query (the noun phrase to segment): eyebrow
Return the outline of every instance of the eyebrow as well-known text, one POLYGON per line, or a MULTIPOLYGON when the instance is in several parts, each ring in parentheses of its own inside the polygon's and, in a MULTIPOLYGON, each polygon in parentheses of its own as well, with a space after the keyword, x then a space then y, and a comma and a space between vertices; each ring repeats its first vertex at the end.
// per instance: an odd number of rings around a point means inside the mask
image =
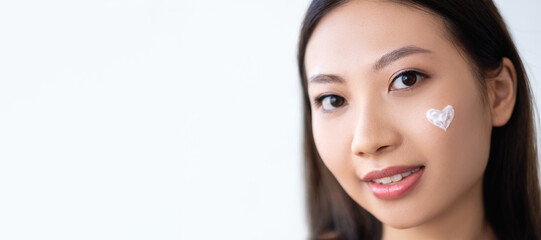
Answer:
MULTIPOLYGON (((380 70, 393 62, 398 60, 409 55, 419 53, 432 53, 432 51, 415 46, 411 45, 409 46, 405 46, 394 50, 384 55, 373 65, 373 69, 376 71, 380 70)), ((346 81, 341 77, 336 75, 330 74, 318 74, 309 78, 309 83, 337 83, 342 84, 346 81)))
POLYGON ((409 55, 419 53, 433 53, 429 50, 425 49, 415 46, 411 45, 409 46, 405 46, 398 49, 392 51, 384 55, 374 64, 373 69, 377 71, 385 67, 393 62, 398 60, 409 55))
POLYGON ((341 77, 336 75, 328 74, 319 74, 310 78, 309 83, 337 83, 342 84, 346 81, 341 77))

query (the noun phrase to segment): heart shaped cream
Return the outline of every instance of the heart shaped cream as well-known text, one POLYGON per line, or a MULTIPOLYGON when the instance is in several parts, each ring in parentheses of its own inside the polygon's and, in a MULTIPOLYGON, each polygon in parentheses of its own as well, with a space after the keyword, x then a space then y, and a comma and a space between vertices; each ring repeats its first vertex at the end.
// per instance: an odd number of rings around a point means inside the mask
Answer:
POLYGON ((427 110, 426 115, 427 119, 433 124, 438 127, 442 128, 445 132, 451 123, 453 119, 455 114, 454 109, 451 105, 447 105, 443 110, 433 109, 431 109, 427 110))

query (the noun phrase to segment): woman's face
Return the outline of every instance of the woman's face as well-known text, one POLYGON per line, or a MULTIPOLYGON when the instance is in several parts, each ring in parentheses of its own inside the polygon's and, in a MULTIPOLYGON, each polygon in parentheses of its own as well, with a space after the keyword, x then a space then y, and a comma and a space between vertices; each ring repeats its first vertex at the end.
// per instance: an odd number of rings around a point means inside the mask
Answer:
POLYGON ((472 66, 447 34, 441 19, 427 12, 397 3, 369 1, 352 1, 328 13, 317 26, 307 46, 305 61, 309 96, 312 102, 312 124, 315 143, 322 160, 345 190, 355 201, 385 224, 398 228, 406 228, 420 225, 454 209, 465 202, 480 199, 482 188, 482 178, 488 159, 492 124, 490 110, 483 101, 481 87, 472 70, 472 66), (427 109, 442 109, 450 104, 455 110, 454 118, 446 131, 427 120, 427 109), (376 183, 370 179, 379 178, 385 182, 392 174, 397 182, 393 184, 376 183))

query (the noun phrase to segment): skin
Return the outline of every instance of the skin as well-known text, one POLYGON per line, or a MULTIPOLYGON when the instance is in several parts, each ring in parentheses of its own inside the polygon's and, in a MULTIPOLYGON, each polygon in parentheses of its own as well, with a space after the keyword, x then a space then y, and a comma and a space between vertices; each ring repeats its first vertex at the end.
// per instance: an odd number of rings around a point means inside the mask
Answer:
POLYGON ((315 143, 322 160, 351 198, 380 220, 384 224, 383 239, 496 239, 484 215, 482 196, 483 174, 488 161, 492 126, 503 126, 510 117, 515 101, 516 76, 513 64, 504 57, 502 70, 492 72, 490 78, 484 79, 486 85, 480 84, 469 60, 445 30, 442 19, 433 14, 405 5, 383 1, 353 1, 335 9, 326 15, 317 26, 307 46, 305 61, 309 96, 312 102, 312 124, 315 143), (376 198, 362 178, 369 172, 392 166, 421 166, 425 166, 424 174, 413 189, 398 199, 384 200, 376 198), (450 104, 455 108, 455 117, 446 132, 432 124, 425 118, 426 111, 431 108, 441 109, 450 104), (417 50, 388 61, 377 69, 373 66, 385 55, 403 47, 417 50), (414 70, 419 72, 416 82, 410 86, 402 84, 401 80, 392 81, 404 70, 414 70), (316 99, 322 96, 332 96, 344 100, 343 104, 320 104, 316 99))

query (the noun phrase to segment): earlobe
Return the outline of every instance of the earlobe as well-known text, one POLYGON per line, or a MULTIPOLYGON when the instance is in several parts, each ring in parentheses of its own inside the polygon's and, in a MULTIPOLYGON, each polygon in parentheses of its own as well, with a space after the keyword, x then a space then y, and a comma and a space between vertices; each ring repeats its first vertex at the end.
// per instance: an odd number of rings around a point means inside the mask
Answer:
POLYGON ((516 93, 517 77, 515 68, 512 62, 507 58, 502 58, 502 67, 499 72, 497 72, 495 76, 490 76, 487 80, 487 87, 492 118, 492 125, 497 127, 505 125, 509 120, 513 111, 516 100, 516 93))

